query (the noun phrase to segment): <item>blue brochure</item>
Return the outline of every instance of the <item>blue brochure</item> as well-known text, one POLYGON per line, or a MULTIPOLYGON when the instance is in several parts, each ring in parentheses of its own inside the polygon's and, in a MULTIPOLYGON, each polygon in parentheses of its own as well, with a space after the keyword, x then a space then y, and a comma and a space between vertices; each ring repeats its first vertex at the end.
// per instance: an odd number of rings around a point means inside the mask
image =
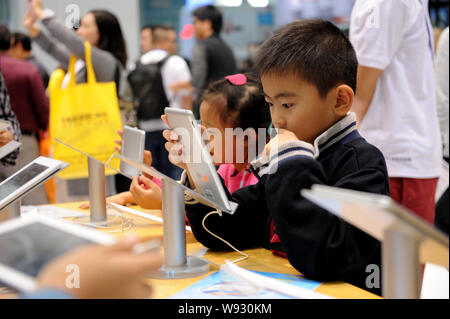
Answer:
MULTIPOLYGON (((289 299, 292 297, 268 290, 262 290, 244 281, 238 281, 234 278, 221 271, 217 271, 209 276, 171 296, 170 299, 242 299, 247 298, 256 299, 260 298, 267 299, 289 299)), ((322 283, 306 279, 303 276, 297 275, 252 271, 257 274, 276 279, 281 280, 292 285, 310 290, 315 289, 322 283)))

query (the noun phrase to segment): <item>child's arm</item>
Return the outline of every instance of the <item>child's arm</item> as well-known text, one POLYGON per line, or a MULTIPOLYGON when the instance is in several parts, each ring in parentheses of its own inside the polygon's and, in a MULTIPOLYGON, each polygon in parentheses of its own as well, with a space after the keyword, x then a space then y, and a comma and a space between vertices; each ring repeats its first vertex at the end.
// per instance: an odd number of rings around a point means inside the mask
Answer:
MULTIPOLYGON (((268 222, 269 213, 265 205, 264 195, 264 188, 262 184, 251 185, 235 191, 232 196, 228 191, 223 181, 221 176, 219 176, 229 199, 239 204, 238 208, 233 215, 222 213, 222 216, 215 214, 208 216, 205 221, 205 226, 213 233, 230 243, 238 249, 245 249, 255 247, 263 247, 268 248, 268 235, 269 227, 268 222)), ((195 238, 206 247, 216 250, 231 250, 230 247, 207 232, 204 228, 202 222, 207 214, 215 210, 202 204, 189 204, 187 203, 185 207, 187 217, 195 238)))

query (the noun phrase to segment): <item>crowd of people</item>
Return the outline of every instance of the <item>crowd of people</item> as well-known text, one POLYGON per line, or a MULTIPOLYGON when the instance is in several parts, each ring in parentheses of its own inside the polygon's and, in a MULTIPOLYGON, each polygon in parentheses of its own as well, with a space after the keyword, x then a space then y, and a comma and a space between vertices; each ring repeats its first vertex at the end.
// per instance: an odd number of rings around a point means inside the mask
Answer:
MULTIPOLYGON (((239 249, 263 247, 288 260, 293 267, 310 279, 321 281, 343 280, 380 295, 382 287, 366 287, 366 265, 371 264, 381 265, 381 245, 378 240, 333 215, 299 195, 301 189, 320 184, 390 196, 425 221, 448 234, 448 189, 437 202, 436 191, 444 158, 448 163, 448 81, 448 26, 435 46, 426 2, 375 0, 369 8, 364 1, 356 1, 351 18, 348 38, 334 23, 322 20, 295 21, 279 29, 258 48, 251 73, 240 75, 232 49, 220 36, 223 24, 222 14, 218 8, 210 5, 197 8, 192 12, 196 41, 190 62, 177 54, 177 34, 173 27, 162 25, 148 25, 141 29, 141 55, 129 68, 124 36, 117 18, 106 10, 92 10, 84 16, 76 32, 65 27, 50 9, 44 9, 40 0, 29 0, 30 5, 24 17, 24 25, 29 34, 11 33, 5 25, 0 24, 0 117, 12 123, 8 130, 0 132, 0 147, 14 139, 22 142, 21 150, 1 159, 0 180, 6 178, 38 156, 40 132, 48 130, 49 105, 45 90, 50 76, 31 53, 31 42, 53 56, 66 71, 71 56, 76 55, 76 83, 87 82, 84 41, 92 44, 92 62, 98 82, 115 82, 118 95, 130 95, 136 102, 136 126, 145 131, 145 163, 191 188, 196 188, 186 165, 173 158, 183 152, 178 136, 170 129, 163 114, 165 106, 193 111, 206 129, 214 128, 225 134, 226 128, 265 129, 265 136, 254 137, 267 141, 257 158, 244 151, 243 161, 225 159, 226 149, 239 154, 237 141, 214 141, 212 156, 230 200, 240 205, 234 215, 210 216, 210 208, 198 203, 186 203, 186 217, 197 240, 210 249, 222 250, 230 247, 210 234, 210 230, 239 249), (37 21, 48 31, 41 33, 37 21), (207 216, 209 231, 203 227, 207 216), (277 135, 272 137, 271 128, 276 129, 277 135), (378 24, 373 26, 375 11, 378 24)), ((100 249, 102 254, 111 254, 101 265, 90 265, 92 272, 110 270, 104 281, 84 288, 74 297, 143 297, 149 294, 148 287, 140 284, 145 268, 159 267, 161 261, 156 256, 138 261, 134 271, 119 272, 115 254, 131 258, 130 244, 118 244, 119 248, 93 248, 79 250, 63 258, 76 259, 81 264, 100 249), (117 289, 123 277, 133 278, 125 290, 117 289)), ((161 209, 161 182, 144 175, 130 181, 122 177, 116 177, 116 194, 106 200, 122 204, 133 203, 147 209, 161 209)), ((64 290, 60 277, 61 270, 56 260, 41 276, 41 286, 64 290)), ((41 204, 46 202, 45 190, 41 188, 28 195, 24 203, 41 204)), ((63 86, 70 81, 67 74, 63 86)))

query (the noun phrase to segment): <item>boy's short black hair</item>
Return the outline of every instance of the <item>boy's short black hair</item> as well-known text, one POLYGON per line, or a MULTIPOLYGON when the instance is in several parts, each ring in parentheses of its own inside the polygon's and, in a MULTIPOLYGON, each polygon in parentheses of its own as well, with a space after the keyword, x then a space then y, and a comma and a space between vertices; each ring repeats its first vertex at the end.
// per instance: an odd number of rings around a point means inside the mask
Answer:
POLYGON ((3 51, 9 50, 10 47, 11 35, 9 28, 4 24, 2 23, 0 23, 0 50, 3 51))
POLYGON ((26 35, 22 33, 18 32, 16 32, 12 34, 13 44, 13 46, 15 46, 19 43, 21 43, 22 46, 25 51, 31 51, 32 47, 30 38, 26 35))
POLYGON ((291 23, 277 30, 272 37, 265 41, 257 53, 255 67, 261 76, 265 74, 273 74, 280 75, 293 72, 304 80, 316 86, 322 99, 334 87, 339 84, 345 84, 349 86, 356 92, 356 81, 358 64, 355 52, 350 42, 343 32, 331 22, 323 20, 304 20, 291 23))
POLYGON ((220 33, 222 28, 223 20, 222 14, 219 9, 212 5, 205 5, 207 6, 203 6, 199 7, 193 11, 192 16, 197 18, 202 21, 207 20, 211 21, 212 28, 215 33, 218 34, 220 33))

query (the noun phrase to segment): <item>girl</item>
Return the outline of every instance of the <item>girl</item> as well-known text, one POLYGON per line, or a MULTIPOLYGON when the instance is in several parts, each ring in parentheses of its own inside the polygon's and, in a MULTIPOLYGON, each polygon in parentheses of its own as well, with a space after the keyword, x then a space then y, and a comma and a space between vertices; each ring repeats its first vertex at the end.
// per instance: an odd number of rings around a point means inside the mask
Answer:
MULTIPOLYGON (((229 142, 225 138, 227 129, 233 129, 240 128, 244 131, 250 129, 266 128, 270 126, 270 113, 265 101, 261 86, 258 80, 242 74, 237 74, 226 77, 211 84, 202 94, 200 108, 200 117, 205 129, 217 128, 223 140, 208 141, 212 147, 211 154, 216 165, 220 165, 218 171, 219 175, 223 178, 227 188, 231 193, 240 188, 258 183, 256 177, 248 171, 249 163, 254 158, 249 158, 248 145, 256 140, 256 136, 252 138, 244 138, 243 160, 239 160, 239 153, 242 149, 239 140, 239 136, 235 136, 229 142), (227 160, 227 150, 233 151, 233 156, 227 160), (214 150, 222 150, 214 152, 214 150)), ((156 195, 155 180, 151 180, 147 177, 141 176, 139 180, 136 176, 130 187, 130 192, 119 194, 107 199, 114 202, 118 200, 120 204, 131 203, 138 203, 142 208, 151 209, 161 209, 161 196, 157 202, 156 195), (151 205, 147 205, 147 199, 152 199, 151 205)), ((164 131, 166 139, 171 134, 174 141, 178 138, 173 131, 164 131)), ((263 139, 267 141, 268 135, 263 139)), ((146 164, 149 165, 148 158, 146 164)))
MULTIPOLYGON (((218 134, 213 135, 213 139, 209 143, 212 157, 216 165, 220 165, 218 171, 230 193, 245 186, 256 184, 257 180, 255 176, 249 172, 249 164, 259 152, 257 145, 259 129, 264 128, 263 146, 259 144, 261 151, 267 141, 267 129, 271 123, 269 110, 266 104, 260 81, 244 74, 234 74, 212 83, 203 93, 200 102, 200 117, 203 127, 207 130, 215 130, 218 134), (245 134, 250 131, 256 134, 245 134), (235 134, 229 134, 233 129, 235 134)), ((165 137, 173 141, 179 139, 173 131, 166 131, 165 137)), ((170 144, 166 144, 166 148, 170 149, 170 144)), ((174 151, 181 153, 181 148, 174 151)), ((187 173, 191 183, 193 182, 187 173)))

